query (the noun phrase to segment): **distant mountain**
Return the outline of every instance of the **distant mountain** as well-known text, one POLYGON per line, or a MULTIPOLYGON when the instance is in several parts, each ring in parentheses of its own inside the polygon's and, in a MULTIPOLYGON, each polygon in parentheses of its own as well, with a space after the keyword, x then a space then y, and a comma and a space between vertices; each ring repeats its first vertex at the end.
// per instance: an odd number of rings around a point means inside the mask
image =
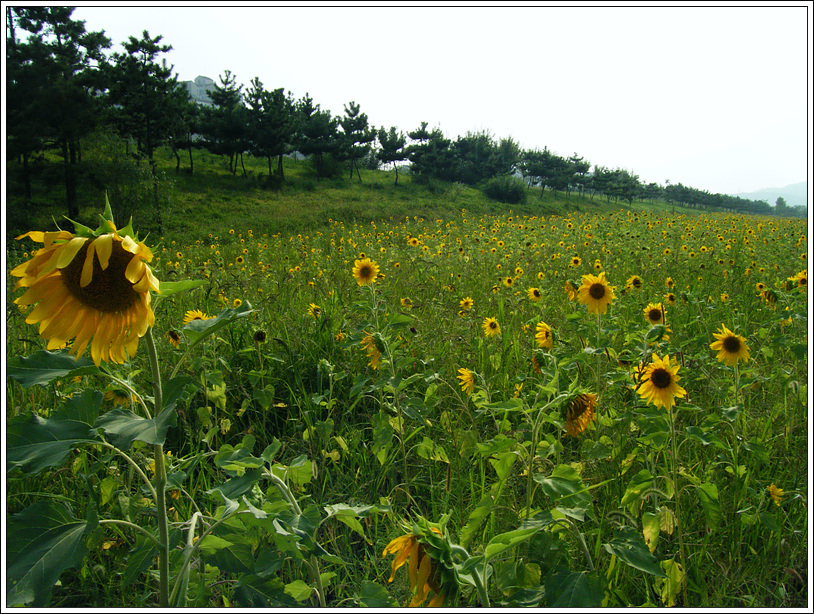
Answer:
POLYGON ((788 206, 806 206, 807 202, 807 182, 802 182, 779 188, 767 188, 751 192, 734 194, 732 195, 750 200, 761 200, 766 201, 769 205, 774 206, 778 197, 783 197, 788 206))

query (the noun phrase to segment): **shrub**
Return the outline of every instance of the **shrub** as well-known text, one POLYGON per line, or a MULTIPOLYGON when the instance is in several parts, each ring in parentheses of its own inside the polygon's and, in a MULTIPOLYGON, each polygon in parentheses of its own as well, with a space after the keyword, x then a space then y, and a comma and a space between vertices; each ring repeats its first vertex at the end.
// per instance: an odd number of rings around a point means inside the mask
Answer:
POLYGON ((521 204, 526 202, 527 192, 524 182, 516 178, 508 176, 504 176, 491 179, 484 185, 483 192, 489 197, 498 201, 510 204, 521 204))

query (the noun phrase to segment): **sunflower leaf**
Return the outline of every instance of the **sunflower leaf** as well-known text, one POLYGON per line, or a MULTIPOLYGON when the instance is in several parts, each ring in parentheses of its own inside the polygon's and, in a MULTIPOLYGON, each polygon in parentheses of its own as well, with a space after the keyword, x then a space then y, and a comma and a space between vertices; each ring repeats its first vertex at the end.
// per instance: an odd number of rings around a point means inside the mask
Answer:
POLYGON ((76 520, 64 504, 50 501, 39 501, 21 512, 9 517, 7 529, 8 542, 7 555, 7 606, 23 606, 44 607, 49 605, 52 589, 61 574, 67 569, 78 566, 87 552, 85 536, 97 526, 96 520, 76 520))
POLYGON ((247 301, 236 308, 228 308, 223 310, 217 317, 209 319, 196 319, 186 324, 183 328, 189 340, 191 346, 200 342, 208 336, 213 334, 222 328, 236 320, 245 317, 254 312, 249 302, 247 301))
POLYGON ((116 408, 100 416, 96 422, 95 426, 104 430, 111 443, 118 448, 125 450, 129 448, 135 440, 151 445, 158 445, 164 443, 168 429, 175 424, 176 412, 172 411, 164 411, 154 418, 143 418, 124 408, 116 408))
POLYGON ((91 424, 82 420, 98 414, 103 395, 96 391, 85 391, 82 395, 69 400, 66 404, 71 406, 45 419, 32 413, 9 420, 7 435, 7 468, 19 467, 25 473, 35 474, 46 468, 61 464, 72 450, 82 443, 95 441, 95 430, 91 424))
POLYGON ((183 280, 174 282, 162 281, 160 283, 160 296, 164 297, 198 288, 206 284, 206 280, 183 280))
POLYGON ((632 527, 626 526, 617 530, 610 542, 603 544, 603 548, 609 553, 616 556, 625 563, 641 571, 663 578, 667 577, 664 571, 658 564, 655 558, 646 545, 642 534, 632 527))
POLYGON ((30 387, 34 385, 45 386, 55 379, 60 378, 103 373, 89 357, 75 359, 66 352, 57 352, 41 350, 28 357, 14 357, 7 362, 7 375, 18 382, 24 387, 30 387))
POLYGON ((572 607, 597 608, 601 606, 604 593, 601 584, 595 572, 576 572, 563 569, 545 579, 545 594, 548 607, 568 608, 572 607))

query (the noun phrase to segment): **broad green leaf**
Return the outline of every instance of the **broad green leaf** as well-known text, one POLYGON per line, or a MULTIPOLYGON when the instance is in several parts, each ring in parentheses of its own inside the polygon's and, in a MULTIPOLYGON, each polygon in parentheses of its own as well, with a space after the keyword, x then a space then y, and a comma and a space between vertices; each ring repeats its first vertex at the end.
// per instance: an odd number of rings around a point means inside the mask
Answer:
POLYGON ((511 468, 518 457, 514 452, 504 452, 494 455, 497 457, 488 459, 489 464, 492 466, 496 473, 500 482, 504 481, 509 475, 511 468))
POLYGON ((282 608, 295 607, 299 604, 290 595, 286 594, 283 582, 278 577, 264 578, 249 574, 239 576, 239 578, 235 586, 234 598, 237 605, 244 608, 282 608))
POLYGON ((423 440, 415 449, 420 458, 448 463, 450 462, 445 450, 442 446, 437 444, 428 437, 424 436, 423 440))
POLYGON ((151 445, 158 445, 164 443, 168 429, 175 424, 176 412, 172 411, 166 411, 153 418, 144 418, 137 415, 128 409, 116 408, 100 416, 95 426, 105 431, 106 435, 112 444, 118 448, 124 450, 128 449, 135 440, 151 445))
POLYGON ((24 387, 29 387, 35 385, 45 386, 54 379, 101 373, 100 369, 94 364, 93 360, 87 357, 77 359, 66 352, 54 352, 41 350, 28 357, 13 357, 8 361, 6 371, 8 376, 19 382, 24 387))
POLYGON ((500 534, 492 538, 486 546, 484 552, 484 558, 488 560, 517 545, 527 540, 536 533, 540 529, 537 527, 526 527, 500 534))
POLYGON ((215 457, 215 464, 227 471, 235 474, 240 475, 247 469, 253 469, 261 467, 264 465, 263 459, 252 456, 253 446, 256 440, 251 435, 247 435, 241 442, 235 446, 228 444, 222 446, 215 457))
POLYGON ((201 319, 193 320, 185 325, 183 329, 191 344, 196 344, 236 320, 247 316, 254 311, 247 300, 240 307, 224 309, 217 317, 205 320, 201 319))
POLYGON ((468 547, 479 528, 485 519, 493 511, 495 504, 494 496, 490 493, 486 493, 476 506, 470 512, 466 523, 460 532, 459 538, 461 546, 468 547))
POLYGON ((164 297, 198 288, 206 284, 207 280, 183 280, 174 282, 162 281, 160 283, 160 296, 164 297))
POLYGON ((300 603, 306 600, 314 593, 314 589, 308 584, 302 580, 295 580, 285 586, 285 593, 293 597, 296 601, 300 603))
POLYGON ((262 478, 262 468, 254 468, 245 470, 235 477, 231 478, 220 484, 206 491, 208 495, 218 493, 226 500, 234 500, 247 493, 251 490, 254 484, 262 478))
POLYGON ((548 576, 545 581, 546 606, 550 608, 600 608, 604 593, 595 572, 576 572, 565 569, 548 576))
POLYGON ((301 455, 292 460, 288 466, 284 466, 279 464, 272 466, 272 471, 279 477, 285 481, 290 480, 297 488, 310 482, 314 474, 314 470, 312 462, 304 455, 301 455))
POLYGON ((723 516, 718 498, 718 489, 715 484, 707 482, 698 485, 698 492, 707 522, 708 527, 713 530, 719 526, 723 518, 723 516))
POLYGON ((357 600, 362 607, 375 608, 379 609, 393 607, 398 607, 398 602, 392 598, 386 588, 375 582, 368 580, 361 581, 361 589, 357 600))
POLYGON ((382 507, 375 505, 352 506, 342 503, 325 506, 324 509, 327 515, 326 519, 333 517, 342 522, 355 531, 369 543, 373 543, 366 537, 362 526, 358 519, 370 517, 371 514, 389 511, 389 506, 382 507))
POLYGON ((67 569, 80 565, 87 551, 85 536, 96 527, 96 521, 76 520, 64 504, 50 501, 41 501, 10 517, 7 524, 6 576, 7 580, 7 606, 21 606, 44 607, 49 605, 52 589, 61 574, 67 569))
POLYGON ((163 385, 163 407, 161 411, 169 411, 173 409, 179 400, 185 397, 192 388, 198 386, 198 381, 194 378, 190 376, 179 376, 170 380, 163 385))
POLYGON ((591 497, 578 472, 572 467, 568 465, 557 465, 550 476, 543 476, 539 474, 534 474, 533 479, 540 484, 544 493, 549 496, 554 504, 569 507, 580 507, 586 509, 591 505, 591 497))
POLYGON ((701 442, 703 446, 712 445, 724 451, 731 451, 731 447, 718 438, 713 432, 705 432, 699 427, 693 425, 686 427, 686 431, 692 439, 701 442))
POLYGON ((686 575, 679 563, 671 559, 661 561, 660 565, 666 574, 666 578, 657 578, 655 581, 655 587, 659 591, 659 595, 663 604, 668 607, 674 607, 676 597, 682 590, 683 585, 686 581, 686 575))
POLYGON ((653 553, 658 543, 660 533, 661 515, 648 512, 644 512, 642 518, 643 536, 650 552, 653 553))
POLYGON ((632 478, 621 500, 620 505, 624 507, 629 505, 633 506, 636 502, 640 501, 644 492, 653 487, 654 481, 652 474, 646 469, 642 469, 632 478))
POLYGON ((245 573, 253 571, 253 549, 251 543, 236 543, 213 534, 205 537, 200 547, 200 553, 206 563, 217 567, 223 572, 229 574, 245 573))
POLYGON ((632 567, 659 577, 667 577, 664 572, 648 549, 641 534, 632 527, 625 526, 615 531, 614 537, 610 542, 603 544, 603 548, 609 553, 615 555, 621 560, 632 567))
POLYGON ((103 397, 101 393, 89 390, 65 403, 68 407, 49 418, 43 418, 34 414, 20 415, 9 420, 6 440, 7 450, 7 466, 9 471, 16 467, 26 473, 37 473, 45 468, 60 465, 74 448, 83 443, 95 441, 95 429, 86 422, 67 418, 66 415, 76 414, 88 418, 97 413, 103 397))

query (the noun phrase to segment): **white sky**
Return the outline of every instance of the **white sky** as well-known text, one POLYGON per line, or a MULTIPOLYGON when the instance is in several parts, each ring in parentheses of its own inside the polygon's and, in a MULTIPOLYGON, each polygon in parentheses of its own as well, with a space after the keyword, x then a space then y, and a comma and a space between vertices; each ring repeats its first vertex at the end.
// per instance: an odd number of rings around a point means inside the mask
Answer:
POLYGON ((374 126, 395 126, 406 133, 426 121, 453 139, 470 131, 488 130, 496 138, 511 136, 525 149, 546 147, 562 156, 578 153, 593 164, 633 171, 644 182, 677 183, 712 192, 735 193, 782 186, 807 180, 811 133, 811 47, 807 32, 812 29, 811 2, 782 7, 690 3, 621 7, 613 3, 495 6, 472 4, 445 7, 431 3, 370 7, 324 2, 322 6, 300 6, 296 3, 171 7, 157 5, 105 6, 91 3, 75 8, 74 19, 85 20, 87 30, 104 30, 115 45, 146 30, 174 47, 166 57, 182 82, 203 74, 218 81, 228 68, 246 88, 256 75, 268 90, 283 87, 298 99, 307 93, 324 109, 341 116, 345 103, 356 101, 374 126))

